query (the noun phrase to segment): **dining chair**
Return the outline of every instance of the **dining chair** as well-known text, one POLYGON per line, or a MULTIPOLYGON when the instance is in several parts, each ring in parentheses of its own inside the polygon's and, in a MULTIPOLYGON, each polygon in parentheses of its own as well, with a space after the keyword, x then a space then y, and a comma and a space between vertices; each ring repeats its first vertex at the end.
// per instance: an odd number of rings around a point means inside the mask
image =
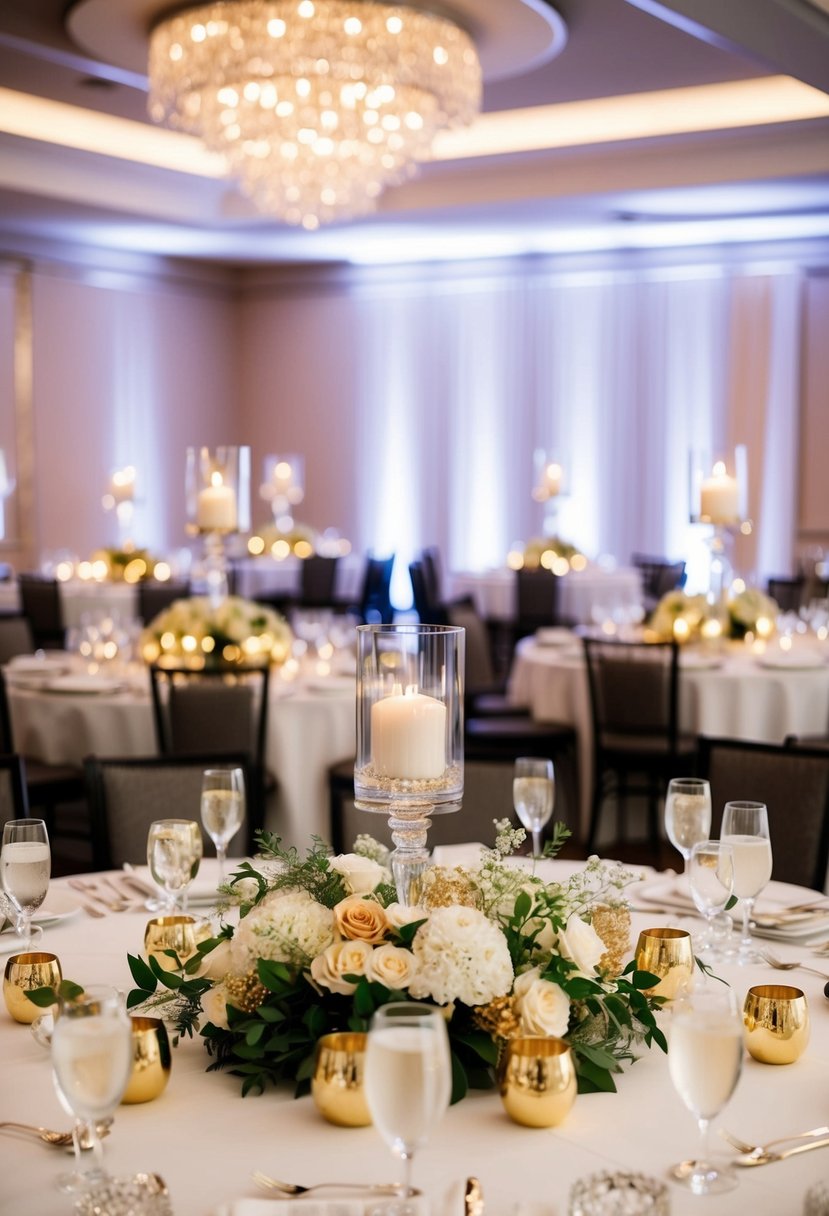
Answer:
POLYGON ((24 766, 20 756, 13 754, 0 754, 0 830, 9 820, 29 817, 29 808, 25 785, 24 766))
POLYGON ((829 752, 826 748, 767 744, 730 739, 700 737, 699 742, 699 771, 710 782, 712 802, 712 836, 718 836, 725 802, 736 800, 760 801, 767 806, 772 850, 774 879, 824 891, 829 860, 829 752))
POLYGON ((0 666, 5 664, 18 655, 27 655, 32 653, 34 649, 33 635, 27 617, 23 615, 0 615, 0 666))
POLYGON ((767 595, 774 600, 780 611, 784 613, 791 612, 797 613, 804 601, 806 590, 806 579, 802 575, 794 578, 782 577, 770 577, 767 582, 767 595))
POLYGON ((477 610, 474 600, 450 604, 446 609, 447 624, 465 628, 465 717, 498 716, 527 717, 526 707, 516 706, 509 700, 505 681, 500 681, 496 678, 490 634, 486 623, 477 610))
POLYGON ((158 582, 154 580, 143 580, 138 583, 138 615, 145 627, 177 600, 189 597, 191 593, 189 581, 163 582, 158 582))
POLYGON ((588 681, 593 747, 593 786, 587 847, 589 854, 595 850, 603 805, 613 795, 617 800, 619 835, 624 836, 627 797, 634 794, 647 797, 649 841, 653 849, 659 848, 659 806, 670 778, 694 773, 697 739, 680 734, 678 720, 679 688, 679 648, 676 642, 655 643, 633 642, 584 637, 583 641, 588 681))
POLYGON ((363 623, 392 623, 394 615, 390 597, 390 588, 394 559, 394 555, 384 558, 378 558, 368 554, 366 561, 359 600, 356 604, 342 602, 339 609, 353 613, 363 623))
POLYGON ((60 590, 60 586, 57 580, 30 573, 21 573, 18 580, 23 614, 28 620, 36 647, 63 649, 65 642, 65 627, 60 590))
POLYGON ((409 563, 409 571, 412 588, 414 608, 421 624, 444 625, 448 623, 447 613, 444 605, 432 598, 432 590, 422 560, 418 559, 409 563))
POLYGON ((651 612, 661 599, 672 590, 681 589, 686 582, 686 564, 684 560, 674 562, 662 557, 654 557, 639 553, 632 553, 630 564, 640 571, 642 583, 643 606, 647 612, 651 612))
POLYGON ((158 749, 162 756, 211 755, 217 759, 230 755, 247 756, 250 773, 248 788, 248 812, 251 831, 264 825, 265 799, 276 788, 276 780, 267 772, 265 760, 269 682, 268 665, 231 666, 197 669, 155 664, 150 667, 152 699, 158 749))
POLYGON ((545 568, 540 567, 535 569, 523 568, 515 571, 516 593, 516 605, 515 632, 516 640, 535 632, 538 628, 569 624, 561 618, 559 602, 560 598, 560 576, 545 568))
POLYGON ((334 602, 335 583, 339 558, 313 554, 302 561, 300 572, 299 608, 330 608, 334 602))
MULTIPOLYGON (((205 769, 217 766, 217 757, 212 754, 197 754, 184 757, 85 757, 83 768, 92 827, 93 865, 98 870, 121 868, 125 863, 146 864, 148 830, 151 823, 162 818, 184 818, 199 821, 202 778, 205 769)), ((238 832, 228 845, 228 855, 232 857, 246 856, 252 845, 251 819, 248 814, 245 831, 238 832)), ((246 791, 250 790, 251 775, 246 755, 229 754, 222 757, 221 766, 242 767, 246 791)), ((214 847, 204 832, 205 853, 210 855, 214 847)))

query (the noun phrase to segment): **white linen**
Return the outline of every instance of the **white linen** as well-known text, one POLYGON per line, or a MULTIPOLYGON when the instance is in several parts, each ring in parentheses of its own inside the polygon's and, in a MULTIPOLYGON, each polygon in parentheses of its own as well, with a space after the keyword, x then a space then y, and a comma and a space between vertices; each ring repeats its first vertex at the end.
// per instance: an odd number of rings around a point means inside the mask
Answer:
MULTIPOLYGON (((117 615, 123 620, 137 619, 137 590, 135 586, 125 583, 70 580, 59 584, 63 622, 67 629, 79 626, 86 614, 96 618, 106 615, 117 615)), ((4 612, 21 612, 22 608, 18 584, 14 582, 0 584, 0 609, 4 612)))
MULTIPOLYGON (((609 615, 615 610, 640 607, 642 602, 641 574, 638 570, 631 568, 605 569, 599 566, 591 566, 582 571, 572 571, 562 576, 559 586, 559 612, 562 617, 580 625, 593 622, 593 612, 601 609, 609 615)), ((452 599, 471 594, 479 613, 487 619, 500 620, 514 620, 516 615, 516 581, 514 571, 507 569, 449 574, 447 582, 447 598, 452 599)))
MULTIPOLYGON (((398 1166, 373 1129, 340 1129, 321 1121, 309 1097, 293 1101, 289 1087, 242 1100, 239 1079, 224 1073, 205 1073, 209 1059, 198 1038, 184 1041, 174 1050, 171 1080, 163 1096, 151 1103, 120 1108, 104 1149, 109 1169, 119 1177, 143 1170, 161 1173, 169 1186, 176 1216, 258 1213, 260 1206, 222 1207, 258 1194, 249 1176, 254 1169, 304 1184, 332 1179, 383 1182, 396 1178, 398 1166)), ((482 1180, 487 1216, 512 1216, 518 1206, 539 1216, 564 1216, 570 1186, 579 1178, 601 1169, 627 1169, 662 1176, 669 1165, 694 1153, 697 1143, 696 1124, 672 1089, 665 1056, 655 1048, 618 1078, 618 1094, 580 1095, 566 1122, 556 1130, 529 1130, 509 1122, 495 1093, 474 1093, 448 1112, 430 1143, 415 1155, 414 1180, 431 1202, 433 1216, 461 1216, 460 1184, 471 1174, 482 1180)), ((788 1067, 764 1066, 746 1057, 741 1081, 719 1124, 755 1143, 826 1123, 829 1086, 829 1006, 822 994, 823 980, 798 971, 787 976, 807 993, 812 1015, 812 1039, 803 1059, 788 1067)), ((127 990, 132 986, 125 955, 139 950, 148 913, 126 912, 95 919, 84 916, 45 930, 42 948, 59 954, 65 976, 83 984, 111 982, 127 990)), ((4 1010, 0 1014, 0 1057, 3 1061, 0 1117, 55 1128, 70 1126, 53 1089, 48 1054, 34 1042, 28 1027, 13 1023, 4 1010)), ((818 1150, 778 1165, 740 1172, 738 1191, 705 1200, 705 1216, 732 1216, 738 1211, 760 1216, 799 1214, 806 1189, 826 1177, 829 1150, 818 1150)), ((0 1209, 19 1216, 68 1211, 70 1203, 54 1192, 54 1178, 68 1166, 65 1154, 28 1139, 0 1134, 0 1209)), ((751 983, 776 982, 776 973, 762 967, 720 969, 741 998, 751 983)), ((700 1200, 671 1185, 672 1216, 699 1216, 700 1200)), ((633 916, 633 942, 642 928, 666 922, 664 916, 633 916)), ((798 958, 791 946, 779 945, 780 954, 798 958)))
MULTIPOLYGON (((782 744, 787 734, 821 735, 829 728, 829 664, 806 670, 762 667, 742 644, 730 644, 721 666, 684 666, 680 682, 680 728, 687 733, 782 744)), ((577 729, 581 783, 582 825, 588 824, 592 769, 592 732, 587 677, 583 657, 578 651, 562 654, 559 648, 539 646, 533 638, 525 638, 517 646, 508 688, 513 703, 527 706, 538 721, 564 721, 577 729)))

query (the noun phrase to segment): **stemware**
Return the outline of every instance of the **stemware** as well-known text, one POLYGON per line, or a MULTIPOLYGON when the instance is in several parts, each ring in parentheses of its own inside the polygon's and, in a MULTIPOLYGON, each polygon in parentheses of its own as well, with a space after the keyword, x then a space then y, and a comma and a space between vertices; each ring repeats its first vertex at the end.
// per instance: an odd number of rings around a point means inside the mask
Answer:
POLYGON ((217 768, 205 770, 202 781, 201 804, 201 819, 203 827, 215 845, 219 872, 218 884, 223 884, 225 877, 225 864, 228 845, 240 828, 245 816, 245 791, 243 770, 239 768, 217 768))
POLYGON ((148 835, 148 862, 153 879, 166 895, 165 911, 172 914, 178 911, 186 912, 186 890, 197 874, 203 850, 201 831, 198 823, 188 820, 168 819, 152 822, 148 835))
POLYGON ((695 778, 674 778, 669 783, 665 804, 665 826, 668 837, 672 844, 683 857, 685 876, 689 871, 689 862, 694 844, 706 840, 710 834, 712 812, 710 786, 707 780, 695 778))
POLYGON ((433 1129, 448 1107, 451 1090, 451 1063, 445 1020, 440 1010, 402 1001, 384 1006, 375 1013, 367 1039, 364 1082, 366 1100, 375 1126, 385 1142, 404 1162, 404 1180, 400 1199, 379 1209, 386 1216, 415 1216, 415 1207, 410 1201, 413 1194, 411 1181, 414 1151, 426 1143, 433 1129))
POLYGON ((734 1173, 729 1167, 713 1163, 710 1158, 709 1137, 710 1122, 725 1106, 737 1085, 743 1060, 743 1031, 741 1015, 732 989, 721 984, 687 994, 673 1006, 670 1030, 669 1071, 674 1086, 685 1105, 697 1119, 700 1136, 700 1157, 672 1167, 671 1175, 697 1195, 713 1194, 732 1189, 736 1184, 734 1173))
POLYGON ((46 823, 40 819, 12 819, 3 826, 2 848, 0 852, 0 883, 17 916, 17 931, 23 940, 23 951, 30 951, 33 943, 42 936, 42 930, 32 926, 32 916, 42 904, 47 894, 51 869, 51 856, 46 823))
POLYGON ((750 928, 750 918, 756 898, 770 880, 772 871, 772 854, 766 805, 758 802, 734 801, 725 804, 720 838, 729 844, 733 850, 734 893, 741 902, 743 918, 741 939, 737 955, 737 963, 745 965, 763 961, 753 946, 750 928))
POLYGON ((541 857, 541 839, 544 826, 549 822, 553 810, 555 789, 553 761, 545 758, 520 757, 515 760, 513 786, 513 801, 515 810, 523 826, 532 832, 533 844, 533 857, 541 857))
POLYGON ((96 1124, 112 1116, 124 1093, 131 1075, 133 1059, 132 1030, 122 994, 113 988, 102 986, 91 986, 76 998, 60 1001, 60 1010, 52 1034, 51 1051, 54 1082, 58 1097, 65 1110, 74 1118, 73 1143, 75 1154, 75 1171, 58 1179, 59 1189, 70 1192, 85 1189, 107 1175, 103 1167, 103 1152, 96 1124), (81 1155, 81 1144, 92 1145, 90 1165, 81 1155))
POLYGON ((731 845, 722 841, 707 840, 694 844, 689 863, 689 876, 691 896, 697 908, 706 920, 706 931, 695 943, 697 951, 706 951, 714 958, 722 958, 724 954, 716 928, 719 918, 727 919, 730 926, 730 918, 723 918, 726 905, 731 897, 734 887, 734 855, 731 845))

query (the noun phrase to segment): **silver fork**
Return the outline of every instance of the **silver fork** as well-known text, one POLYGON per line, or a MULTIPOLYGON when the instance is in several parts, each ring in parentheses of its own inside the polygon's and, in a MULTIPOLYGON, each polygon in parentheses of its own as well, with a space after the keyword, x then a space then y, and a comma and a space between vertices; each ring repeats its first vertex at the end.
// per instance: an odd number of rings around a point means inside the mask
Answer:
POLYGON ((753 1145, 749 1144, 722 1128, 718 1129, 720 1137, 741 1153, 756 1156, 764 1156, 772 1149, 780 1144, 795 1143, 799 1141, 805 1141, 829 1135, 829 1126, 824 1126, 796 1134, 780 1137, 772 1140, 763 1145, 753 1145))
POLYGON ((760 952, 760 956, 768 965, 777 970, 786 971, 801 969, 809 973, 816 975, 825 980, 829 980, 829 973, 818 970, 801 961, 784 961, 764 950, 760 952))
MULTIPOLYGON (((322 1189, 352 1189, 374 1194, 397 1195, 401 1194, 401 1187, 395 1184, 366 1184, 346 1182, 326 1182, 314 1184, 307 1186, 277 1180, 259 1171, 254 1171, 252 1177, 255 1183, 264 1190, 274 1190, 286 1195, 303 1195, 322 1189)), ((416 1190, 411 1194, 420 1194, 416 1190)))

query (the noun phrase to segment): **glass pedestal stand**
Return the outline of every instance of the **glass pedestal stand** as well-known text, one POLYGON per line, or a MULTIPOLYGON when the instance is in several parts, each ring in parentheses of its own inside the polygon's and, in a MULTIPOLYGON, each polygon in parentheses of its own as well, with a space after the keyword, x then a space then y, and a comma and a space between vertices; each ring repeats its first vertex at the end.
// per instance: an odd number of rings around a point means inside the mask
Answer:
POLYGON ((204 539, 204 567, 207 595, 211 609, 218 609, 228 596, 228 570, 224 539, 225 533, 216 530, 202 532, 204 539))
POLYGON ((706 540, 709 553, 709 567, 708 588, 706 598, 711 610, 711 615, 717 619, 724 620, 728 612, 728 594, 733 575, 733 570, 730 558, 730 551, 734 536, 740 525, 714 524, 712 533, 706 540))

